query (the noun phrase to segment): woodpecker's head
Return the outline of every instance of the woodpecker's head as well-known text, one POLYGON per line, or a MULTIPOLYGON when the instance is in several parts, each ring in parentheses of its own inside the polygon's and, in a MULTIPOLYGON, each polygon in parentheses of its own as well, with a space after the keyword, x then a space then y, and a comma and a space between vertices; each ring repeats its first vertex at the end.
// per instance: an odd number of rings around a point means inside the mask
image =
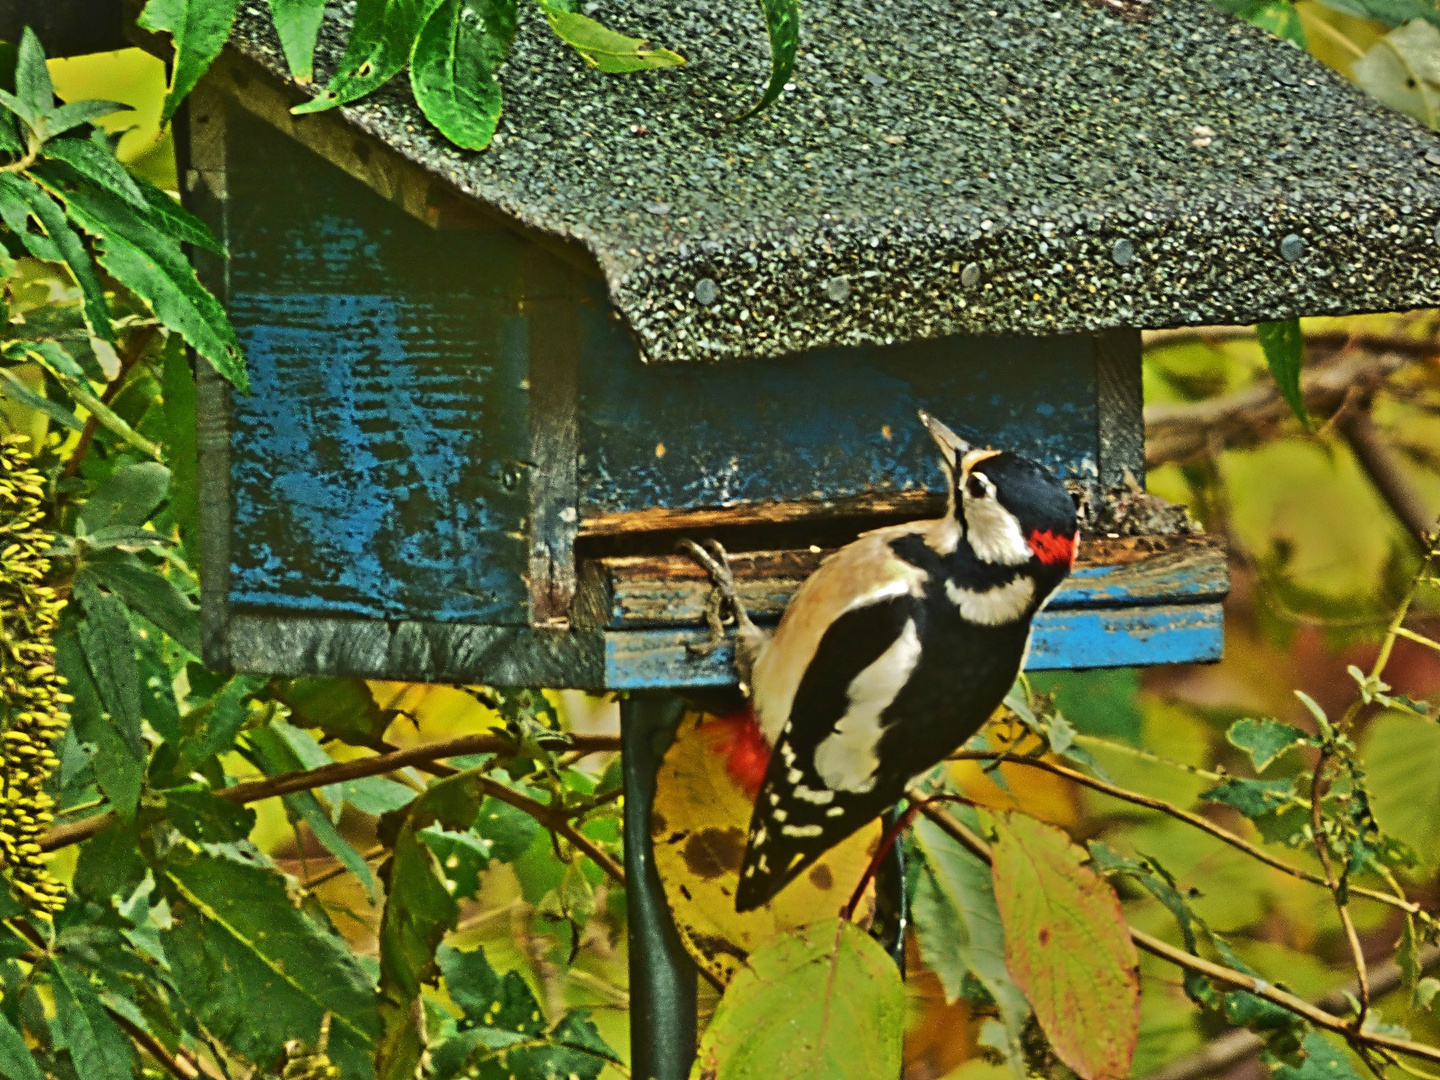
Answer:
POLYGON ((973 448, 944 424, 922 411, 919 416, 941 449, 942 459, 950 482, 949 511, 977 557, 985 562, 1015 566, 1035 560, 1062 573, 1068 572, 1075 558, 1078 522, 1074 501, 1060 480, 1038 463, 1008 451, 973 448))

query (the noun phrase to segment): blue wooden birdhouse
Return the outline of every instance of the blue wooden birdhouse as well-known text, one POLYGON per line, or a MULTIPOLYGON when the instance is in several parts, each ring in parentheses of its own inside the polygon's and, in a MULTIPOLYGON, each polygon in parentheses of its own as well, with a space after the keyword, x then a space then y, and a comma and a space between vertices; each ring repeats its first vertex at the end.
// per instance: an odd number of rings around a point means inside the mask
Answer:
MULTIPOLYGON (((200 264, 242 337, 254 394, 201 381, 204 658, 215 669, 612 690, 700 690, 734 682, 727 651, 699 652, 710 581, 675 545, 682 536, 723 540, 752 614, 773 619, 824 552, 877 525, 933 513, 942 503, 941 472, 915 411, 924 407, 973 442, 1021 451, 1063 476, 1083 507, 1086 533, 1077 570, 1037 621, 1030 668, 1084 668, 1218 659, 1225 554, 1179 512, 1145 496, 1140 329, 1440 305, 1440 194, 1429 133, 1375 104, 1298 50, 1204 3, 1008 0, 992 5, 931 0, 818 0, 805 6, 800 67, 781 100, 759 117, 728 125, 764 73, 764 27, 743 3, 672 4, 637 0, 596 15, 686 54, 686 68, 620 79, 589 69, 524 20, 502 78, 506 113, 488 151, 460 152, 428 125, 399 80, 352 107, 297 117, 288 111, 315 91, 292 84, 268 18, 244 7, 229 45, 176 122, 187 200, 225 242, 229 259, 200 264)), ((635 734, 664 724, 635 704, 626 712, 627 864, 646 879, 646 816, 655 748, 635 734)), ((673 1020, 685 960, 632 976, 634 1012, 673 1020)), ((668 926, 656 889, 632 888, 632 932, 668 926)), ((347 29, 332 10, 316 59, 321 78, 334 69, 347 29)), ((654 1049, 655 1075, 680 1075, 685 1053, 654 1049)))

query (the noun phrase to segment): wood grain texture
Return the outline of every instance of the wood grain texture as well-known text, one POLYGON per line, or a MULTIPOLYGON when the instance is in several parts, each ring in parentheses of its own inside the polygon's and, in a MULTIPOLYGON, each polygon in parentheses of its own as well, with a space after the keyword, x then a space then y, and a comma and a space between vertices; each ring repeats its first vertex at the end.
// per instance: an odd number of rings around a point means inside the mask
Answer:
MULTIPOLYGON (((1213 536, 1188 536, 1085 540, 1075 570, 1047 605, 1053 611, 1075 608, 1132 607, 1223 599, 1228 590, 1228 572, 1223 544, 1213 536)), ((621 557, 591 560, 584 568, 581 599, 577 606, 593 624, 613 629, 701 625, 712 584, 702 568, 691 557, 680 555, 621 557)), ((777 620, 795 589, 815 570, 825 553, 800 550, 732 554, 731 563, 740 595, 752 617, 761 622, 777 620)))
POLYGON ((1099 477, 1102 488, 1108 489, 1125 484, 1127 471, 1143 488, 1145 477, 1145 454, 1143 404, 1142 341, 1139 329, 1122 328, 1108 331, 1095 337, 1099 477))
POLYGON ((714 512, 763 519, 773 504, 808 504, 824 515, 851 499, 924 499, 927 492, 944 490, 938 452, 916 416, 923 407, 976 443, 1016 450, 1040 461, 1063 477, 1092 482, 1098 477, 1094 343, 1088 335, 1037 339, 955 337, 883 347, 825 350, 752 365, 643 365, 632 339, 610 318, 602 296, 583 316, 580 506, 582 531, 596 535, 632 527, 665 528, 675 515, 714 512))
MULTIPOLYGON (((1036 618, 1027 670, 1095 668, 1217 661, 1222 656, 1223 616, 1220 602, 1090 610, 1044 611, 1036 618)), ((733 647, 729 640, 707 654, 695 654, 690 647, 705 643, 708 632, 697 629, 615 630, 605 633, 605 686, 613 691, 663 688, 713 689, 734 686, 733 647)))

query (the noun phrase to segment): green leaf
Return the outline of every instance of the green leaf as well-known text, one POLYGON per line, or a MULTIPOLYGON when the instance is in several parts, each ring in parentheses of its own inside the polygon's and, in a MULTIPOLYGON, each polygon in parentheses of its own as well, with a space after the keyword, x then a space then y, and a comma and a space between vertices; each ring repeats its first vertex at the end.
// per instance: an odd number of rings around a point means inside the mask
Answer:
POLYGON ((293 108, 291 113, 302 114, 320 111, 353 101, 379 87, 400 71, 409 60, 423 19, 429 8, 429 0, 359 0, 355 10, 350 35, 336 74, 320 94, 311 100, 293 108))
POLYGON ((1428 977, 1418 981, 1412 996, 1412 1007, 1419 1011, 1429 1011, 1435 998, 1440 991, 1440 979, 1428 977))
POLYGON ((68 707, 77 741, 94 746, 93 768, 96 781, 111 803, 123 813, 132 813, 138 803, 143 782, 146 760, 143 744, 138 745, 117 723, 102 701, 100 693, 89 667, 79 632, 78 612, 72 604, 62 616, 59 632, 56 637, 56 669, 67 681, 67 690, 75 699, 68 707))
POLYGON ((197 388, 184 349, 177 338, 167 341, 163 356, 162 394, 167 424, 167 459, 172 472, 170 495, 171 514, 178 527, 186 558, 192 568, 200 565, 198 530, 198 467, 196 418, 197 388))
POLYGON ((1417 767, 1417 762, 1434 762, 1440 759, 1440 724, 1405 714, 1393 712, 1381 715, 1367 727, 1361 747, 1361 756, 1366 768, 1372 811, 1379 826, 1387 834, 1398 838, 1410 846, 1419 858, 1423 873, 1428 876, 1440 863, 1440 769, 1417 767))
POLYGON ((1263 772, 1275 759, 1296 746, 1311 745, 1312 741, 1306 733, 1292 726, 1267 718, 1258 720, 1246 718, 1233 723, 1227 733, 1227 740, 1234 746, 1247 752, 1252 760, 1256 773, 1263 772))
POLYGON ((156 33, 170 33, 173 37, 174 57, 171 63, 171 77, 162 112, 162 124, 168 124, 182 100, 194 87, 224 46, 238 10, 240 0, 149 0, 136 21, 141 28, 156 33))
POLYGON ((91 413, 92 417, 113 434, 146 455, 158 459, 161 455, 160 449, 137 433, 117 414, 94 394, 82 368, 57 341, 50 340, 16 342, 5 347, 5 354, 13 358, 21 349, 27 358, 32 359, 46 369, 77 403, 91 413))
POLYGON ((1217 6, 1238 16, 1301 48, 1306 46, 1305 35, 1296 9, 1291 0, 1214 0, 1217 6))
POLYGON ((220 798, 211 791, 194 786, 166 790, 163 794, 168 819, 183 836, 200 843, 228 843, 243 840, 249 836, 255 825, 256 813, 242 805, 220 798))
POLYGON ((1114 890, 1084 863, 1085 853, 1058 829, 1014 812, 996 816, 993 876, 996 903, 1004 926, 1008 970, 1035 1008, 1035 1015, 1057 1055, 1084 1080, 1121 1080, 1128 1075, 1139 1032, 1138 959, 1114 890))
POLYGON ((380 708, 368 684, 364 680, 323 677, 302 677, 272 680, 272 694, 291 709, 293 725, 303 728, 318 728, 327 736, 352 745, 379 749, 387 729, 398 714, 396 710, 380 708))
POLYGON ((50 112, 41 122, 41 137, 48 140, 71 130, 81 125, 118 112, 132 111, 132 106, 118 102, 90 99, 67 104, 50 112))
POLYGON ((1199 794, 1202 799, 1231 806, 1247 817, 1256 819, 1294 805, 1294 786, 1291 780, 1268 781, 1231 778, 1199 794))
POLYGON ((517 18, 516 0, 440 0, 427 16, 416 39, 411 62, 410 79, 416 102, 427 117, 450 141, 466 149, 480 150, 489 145, 502 111, 501 91, 494 72, 509 52, 517 18))
POLYGON ((98 486, 84 505, 80 517, 85 532, 94 532, 108 526, 139 526, 147 523, 165 500, 171 481, 170 470, 160 463, 147 462, 118 467, 98 486))
POLYGON ((84 317, 90 334, 112 344, 116 342, 99 277, 94 263, 80 238, 65 220, 65 214, 48 193, 28 180, 9 173, 0 175, 0 217, 19 238, 29 252, 37 258, 67 266, 82 292, 84 317), (31 217, 40 224, 43 234, 30 231, 28 222, 31 217))
POLYGON ((140 210, 148 210, 148 204, 135 181, 109 148, 108 142, 102 143, 89 137, 67 136, 50 140, 43 148, 43 156, 64 162, 86 179, 140 210))
POLYGON ((63 426, 76 431, 82 431, 85 425, 68 409, 36 393, 8 368, 0 367, 0 396, 6 397, 30 408, 40 411, 63 426))
MULTIPOLYGON (((998 1005, 1005 1033, 1002 1050, 1012 1070, 1023 1080, 1027 1073, 1021 1038, 1031 1007, 1006 967, 1004 934, 988 866, 965 850, 932 822, 922 819, 916 822, 913 835, 925 862, 911 905, 922 959, 940 979, 948 1003, 959 999, 967 975, 973 974, 998 1005)), ((971 818, 975 812, 963 807, 971 818)))
POLYGON ((84 975, 58 960, 51 962, 51 987, 55 997, 56 1015, 50 1023, 57 1047, 68 1050, 77 1074, 87 1080, 132 1080, 138 1070, 130 1042, 107 1012, 100 999, 84 975))
POLYGON ((764 11, 771 48, 771 75, 761 98, 745 112, 733 118, 731 122, 746 119, 773 104, 783 93, 785 85, 794 73, 798 51, 799 29, 799 0, 760 0, 764 11))
POLYGON ((369 1078, 377 1030, 373 986, 343 938, 296 904, 285 879, 248 845, 181 845, 173 850, 165 867, 162 885, 170 905, 173 924, 160 935, 178 988, 208 1031, 241 1056, 254 1063, 273 1063, 289 1038, 315 1046, 323 1015, 332 1015, 328 1053, 346 1077, 369 1078))
POLYGON ((435 823, 454 830, 466 830, 474 823, 483 799, 480 770, 471 770, 435 783, 404 810, 382 819, 381 838, 393 830, 392 854, 380 870, 388 888, 380 930, 380 1013, 383 1031, 376 1057, 376 1072, 380 1080, 410 1080, 418 1066, 422 1047, 411 1017, 422 984, 436 978, 435 953, 446 932, 455 926, 460 908, 446 885, 432 853, 416 834, 435 823))
POLYGON ((309 83, 313 76, 313 58, 318 34, 324 15, 325 0, 268 0, 272 17, 293 78, 301 84, 309 83))
POLYGON ((645 49, 646 39, 629 37, 608 28, 586 16, 540 0, 541 9, 555 34, 579 52, 587 64, 607 73, 622 73, 685 65, 685 58, 667 49, 645 49))
POLYGON ((1424 20, 1434 23, 1440 23, 1440 9, 1433 0, 1321 0, 1325 5, 1335 10, 1361 18, 1380 22, 1393 29, 1413 20, 1424 20))
POLYGON ((146 203, 151 222, 179 243, 192 245, 222 256, 226 254, 225 250, 203 221, 189 212, 167 192, 139 176, 132 176, 146 203))
POLYGON ((89 673, 103 709, 102 721, 112 737, 96 741, 100 750, 95 763, 97 777, 116 810, 125 818, 134 814, 140 788, 132 771, 137 766, 143 770, 147 748, 143 737, 139 674, 132 631, 124 605, 115 597, 102 593, 87 574, 82 572, 75 577, 73 593, 84 609, 85 618, 79 625, 79 641, 89 673), (106 774, 110 767, 100 759, 105 752, 123 747, 124 763, 112 776, 121 778, 118 791, 107 785, 106 774))
POLYGON ((1407 912, 1396 954, 1396 962, 1402 976, 1402 984, 1405 988, 1413 990, 1417 985, 1423 972, 1419 954, 1419 945, 1415 929, 1413 916, 1407 912))
POLYGON ((436 952, 436 964, 445 981, 450 998, 461 1010, 467 1022, 473 1025, 500 1028, 516 1033, 530 1035, 543 1030, 545 1025, 539 1014, 539 1003, 522 977, 513 970, 502 977, 493 968, 483 950, 463 951, 442 945, 436 952))
POLYGON ((238 339, 221 305, 198 281, 176 242, 116 197, 92 188, 65 186, 66 176, 56 171, 56 163, 47 163, 36 170, 50 188, 65 199, 70 217, 99 242, 98 262, 115 278, 139 296, 169 330, 179 334, 223 376, 244 392, 249 390, 238 339))
POLYGON ((0 1074, 12 1080, 44 1080, 39 1068, 22 1034, 4 1015, 0 1013, 0 1074))
POLYGON ((881 946, 850 922, 830 919, 773 938, 754 951, 730 984, 701 1040, 694 1074, 715 1080, 773 1080, 776 1076, 800 1080, 866 1080, 900 1075, 905 991, 897 968, 881 946))
POLYGON ((177 769, 180 776, 186 776, 214 756, 229 750, 239 732, 251 715, 245 701, 264 686, 263 680, 250 675, 237 675, 230 678, 213 696, 181 718, 186 732, 180 747, 177 769))
POLYGON ((541 830, 538 822, 523 811, 509 804, 488 796, 483 803, 474 821, 474 830, 482 836, 491 844, 490 855, 493 860, 504 863, 513 862, 525 854, 531 847, 541 830))
POLYGON ((200 634, 199 609, 172 581, 130 554, 122 552, 106 552, 103 557, 92 557, 85 562, 86 569, 132 610, 148 620, 194 656, 200 655, 200 634))
MULTIPOLYGON (((379 901, 379 889, 373 873, 361 854, 339 833, 313 792, 303 791, 282 797, 288 814, 305 822, 314 836, 365 888, 373 903, 379 901)), ((274 723, 248 731, 247 739, 263 772, 268 776, 300 771, 307 767, 307 763, 301 761, 279 730, 282 724, 274 723)))
POLYGON ((1283 396, 1296 416, 1307 430, 1313 430, 1313 425, 1305 409, 1300 383, 1300 377, 1303 360, 1303 340, 1298 319, 1293 319, 1260 323, 1256 327, 1256 332, 1270 370, 1283 396))
POLYGON ((39 126, 40 119, 54 108, 54 91, 42 45, 32 29, 27 25, 22 32, 14 69, 15 96, 6 94, 4 100, 6 105, 26 122, 33 130, 39 126))
POLYGON ((1298 1067, 1283 1061, 1275 1061, 1271 1055, 1261 1055, 1271 1058, 1273 1080, 1361 1080, 1352 1066, 1348 1055, 1333 1045, 1321 1034, 1311 1031, 1303 1039, 1302 1047, 1306 1057, 1298 1067))
POLYGON ((458 832, 446 830, 440 824, 432 824, 416 834, 420 841, 433 853, 443 871, 445 884, 455 898, 473 898, 478 891, 481 873, 489 863, 491 842, 471 831, 458 832))

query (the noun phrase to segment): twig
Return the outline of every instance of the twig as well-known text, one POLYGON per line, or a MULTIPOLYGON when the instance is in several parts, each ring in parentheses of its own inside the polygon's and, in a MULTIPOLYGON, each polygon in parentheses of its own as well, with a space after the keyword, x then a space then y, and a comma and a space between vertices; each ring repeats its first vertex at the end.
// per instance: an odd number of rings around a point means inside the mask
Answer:
POLYGON ((1356 981, 1359 992, 1360 1012, 1355 1021, 1356 1030, 1360 1029, 1369 1011, 1371 1001, 1368 975, 1363 950, 1348 910, 1348 903, 1342 895, 1340 885, 1334 873, 1322 820, 1323 786, 1325 782, 1325 771, 1330 759, 1329 749, 1322 747, 1313 770, 1310 795, 1312 843, 1324 873, 1325 883, 1331 894, 1351 950, 1356 972, 1356 981))
MULTIPOLYGON (((303 883, 306 889, 313 889, 350 871, 344 863, 339 863, 338 865, 311 878, 306 879, 303 883)), ((381 856, 388 850, 384 845, 379 845, 366 852, 361 857, 363 861, 368 862, 381 856)))
MULTIPOLYGON (((1291 411, 1272 379, 1265 379, 1237 392, 1190 403, 1148 406, 1145 411, 1147 465, 1153 467, 1166 463, 1188 461, 1223 447, 1251 445, 1290 419, 1291 411)), ((1392 373, 1439 350, 1429 342, 1426 352, 1419 355, 1392 350, 1379 354, 1346 350, 1332 359, 1306 368, 1301 375, 1301 389, 1308 412, 1327 415, 1339 408, 1351 392, 1359 393, 1365 402, 1392 373)), ((1364 410, 1351 410, 1352 416, 1364 410)))
MULTIPOLYGON (((146 326, 131 341, 120 361, 115 379, 111 380, 102 393, 99 400, 104 405, 109 406, 125 386, 130 372, 149 350, 160 331, 155 326, 146 326)), ((74 448, 61 473, 63 478, 72 478, 77 475, 80 467, 101 424, 99 419, 93 412, 88 418, 74 448)))
POLYGON ((181 1080, 199 1080, 201 1076, 212 1077, 216 1075, 208 1069, 203 1069, 197 1061, 183 1052, 173 1055, 148 1032, 133 1023, 116 1010, 106 1006, 106 1012, 126 1033, 133 1040, 172 1075, 181 1080))
MULTIPOLYGON (((392 752, 236 784, 213 792, 220 798, 243 804, 350 780, 377 775, 451 756, 506 751, 514 744, 508 737, 486 733, 478 733, 392 752)), ((114 811, 110 811, 54 828, 39 841, 42 851, 51 851, 85 840, 106 828, 115 818, 114 811)), ((573 735, 570 742, 577 748, 586 747, 592 752, 613 751, 619 748, 619 736, 595 735, 573 735)), ((520 799, 524 797, 493 781, 488 781, 508 795, 520 799)), ((549 808, 527 799, 530 804, 549 812, 549 808)), ((527 808, 505 798, 522 809, 527 808)))
MULTIPOLYGON (((1236 1029, 1216 1038, 1193 1053, 1175 1061, 1149 1076, 1144 1080, 1201 1080, 1205 1077, 1224 1072, 1263 1049, 1264 1041, 1249 1030, 1236 1029)), ((1370 972, 1371 996, 1379 998, 1402 985, 1403 975, 1397 963, 1390 961, 1370 972)), ((1350 1010, 1350 997, 1358 992, 1357 984, 1352 983, 1342 989, 1330 992, 1317 1000, 1316 1005, 1328 1012, 1344 1014, 1350 1010)), ((1421 952, 1419 960, 1422 971, 1427 971, 1440 963, 1440 948, 1432 946, 1421 952)))
MULTIPOLYGON (((1166 814, 1209 834, 1270 867, 1315 885, 1330 887, 1324 877, 1288 863, 1204 817, 1153 797, 1121 788, 1043 758, 1010 756, 1002 753, 962 751, 951 756, 951 760, 996 761, 1031 767, 1065 778, 1116 799, 1166 814)), ((1352 885, 1350 892, 1398 908, 1412 914, 1427 915, 1419 903, 1378 890, 1352 885)))
POLYGON ((1367 410, 1358 407, 1349 411, 1337 426, 1363 471, 1385 503, 1410 534, 1423 544, 1434 521, 1434 515, 1401 468, 1395 454, 1381 439, 1367 410))
MULTIPOLYGON (((1136 928, 1126 927, 1136 946, 1166 961, 1220 983, 1247 991, 1304 1018, 1317 1026, 1341 1035, 1353 1044, 1381 1048, 1440 1063, 1440 1048, 1430 1046, 1374 1032, 1359 1032, 1344 1020, 1299 997, 1279 989, 1263 980, 1188 953, 1136 928)), ((988 844, 960 822, 934 805, 925 802, 925 794, 917 790, 908 794, 916 801, 923 803, 920 812, 977 857, 988 863, 993 863, 992 853, 988 844)))

